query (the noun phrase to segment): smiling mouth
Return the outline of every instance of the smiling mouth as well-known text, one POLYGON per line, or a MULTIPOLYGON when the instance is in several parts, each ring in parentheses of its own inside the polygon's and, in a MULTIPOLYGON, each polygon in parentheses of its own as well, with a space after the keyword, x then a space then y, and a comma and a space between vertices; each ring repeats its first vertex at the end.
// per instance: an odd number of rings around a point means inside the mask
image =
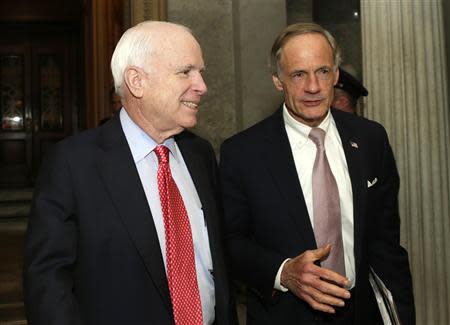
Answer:
POLYGON ((199 105, 199 104, 194 102, 188 101, 182 101, 182 104, 186 106, 191 109, 197 110, 199 105))

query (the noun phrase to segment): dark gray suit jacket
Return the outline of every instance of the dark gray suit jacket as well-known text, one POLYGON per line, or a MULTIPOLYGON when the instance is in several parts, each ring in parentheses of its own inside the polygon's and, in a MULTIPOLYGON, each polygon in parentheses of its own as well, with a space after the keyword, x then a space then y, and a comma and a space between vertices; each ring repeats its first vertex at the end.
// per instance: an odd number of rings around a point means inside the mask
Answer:
MULTIPOLYGON (((273 288, 276 272, 284 259, 297 256, 306 250, 316 249, 316 243, 285 128, 281 108, 276 113, 256 125, 229 139, 222 145, 220 166, 223 191, 227 239, 231 257, 233 275, 248 285, 248 324, 312 324, 323 316, 291 293, 274 292, 273 288)), ((377 312, 368 278, 369 266, 373 267, 391 290, 398 304, 403 324, 414 324, 415 320, 411 279, 407 253, 399 244, 400 223, 397 200, 399 185, 399 180, 393 154, 384 128, 377 123, 341 111, 331 110, 342 141, 352 185, 354 212, 354 250, 356 273, 355 312, 355 324, 373 324, 377 312), (368 189, 368 182, 375 179, 376 183, 368 189)))
MULTIPOLYGON (((24 270, 24 286, 27 317, 31 324, 59 325, 76 324, 173 324, 170 296, 158 238, 144 191, 119 119, 117 116, 102 126, 67 139, 58 144, 49 159, 43 164, 36 187, 29 223, 24 270)), ((199 195, 207 225, 214 270, 216 305, 216 324, 234 324, 236 320, 235 307, 230 294, 222 242, 221 221, 221 209, 217 166, 213 149, 208 142, 188 132, 184 132, 175 137, 199 195)))

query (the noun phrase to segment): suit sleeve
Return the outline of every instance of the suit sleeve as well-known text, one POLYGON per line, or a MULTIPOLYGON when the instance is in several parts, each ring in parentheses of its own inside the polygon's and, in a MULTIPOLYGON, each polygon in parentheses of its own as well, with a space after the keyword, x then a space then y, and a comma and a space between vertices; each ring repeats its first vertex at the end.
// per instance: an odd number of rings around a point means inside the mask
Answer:
POLYGON ((231 257, 232 276, 246 283, 267 302, 271 299, 276 275, 281 264, 287 256, 283 256, 260 245, 254 238, 252 227, 253 227, 253 218, 258 217, 253 215, 250 201, 247 191, 256 190, 258 184, 254 184, 255 188, 249 189, 244 185, 245 173, 244 166, 246 163, 248 169, 252 167, 246 162, 242 162, 239 154, 234 151, 239 150, 227 140, 221 148, 220 168, 224 209, 225 213, 226 237, 227 243, 231 257))
POLYGON ((402 324, 415 324, 415 312, 411 277, 407 252, 400 244, 400 221, 398 204, 399 178, 393 153, 388 141, 385 131, 383 129, 383 135, 379 138, 383 139, 381 160, 378 171, 378 181, 375 185, 368 189, 369 195, 369 216, 372 228, 369 233, 373 235, 369 243, 370 260, 370 264, 385 283, 393 295, 401 318, 402 324))
POLYGON ((24 273, 24 290, 26 313, 30 324, 60 325, 69 324, 82 324, 78 306, 74 296, 74 286, 73 275, 77 251, 77 230, 74 209, 74 200, 69 165, 62 154, 61 145, 57 145, 56 151, 42 165, 36 186, 29 220, 25 250, 24 273))

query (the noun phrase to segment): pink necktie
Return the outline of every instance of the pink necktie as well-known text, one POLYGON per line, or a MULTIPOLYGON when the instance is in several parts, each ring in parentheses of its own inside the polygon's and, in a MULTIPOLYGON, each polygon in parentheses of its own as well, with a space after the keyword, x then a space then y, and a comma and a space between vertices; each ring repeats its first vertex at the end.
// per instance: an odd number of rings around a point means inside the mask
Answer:
POLYGON ((180 193, 177 186, 172 177, 169 164, 169 151, 167 147, 159 145, 155 148, 155 152, 158 158, 159 165, 157 174, 158 180, 158 186, 164 221, 166 244, 166 252, 168 283, 173 309, 174 319, 176 325, 202 325, 202 308, 196 274, 192 235, 189 219, 180 193))
POLYGON ((331 251, 328 257, 321 261, 321 265, 345 276, 345 271, 344 254, 342 237, 341 218, 338 188, 334 177, 331 171, 325 151, 324 143, 325 135, 325 131, 319 128, 312 128, 308 137, 317 145, 317 151, 313 169, 312 182, 314 221, 314 232, 318 248, 330 244, 332 245, 331 251))

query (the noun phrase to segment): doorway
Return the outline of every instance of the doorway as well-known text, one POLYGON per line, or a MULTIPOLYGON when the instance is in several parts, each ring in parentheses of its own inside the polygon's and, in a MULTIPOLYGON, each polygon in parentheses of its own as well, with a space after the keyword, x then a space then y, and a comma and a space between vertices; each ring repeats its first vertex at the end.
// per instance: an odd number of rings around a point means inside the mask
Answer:
POLYGON ((77 121, 78 82, 77 72, 81 70, 78 66, 77 51, 79 47, 79 31, 76 27, 70 26, 35 24, 10 24, 2 25, 2 37, 0 41, 0 153, 0 187, 18 187, 29 186, 33 184, 43 157, 53 144, 71 134, 77 121))

